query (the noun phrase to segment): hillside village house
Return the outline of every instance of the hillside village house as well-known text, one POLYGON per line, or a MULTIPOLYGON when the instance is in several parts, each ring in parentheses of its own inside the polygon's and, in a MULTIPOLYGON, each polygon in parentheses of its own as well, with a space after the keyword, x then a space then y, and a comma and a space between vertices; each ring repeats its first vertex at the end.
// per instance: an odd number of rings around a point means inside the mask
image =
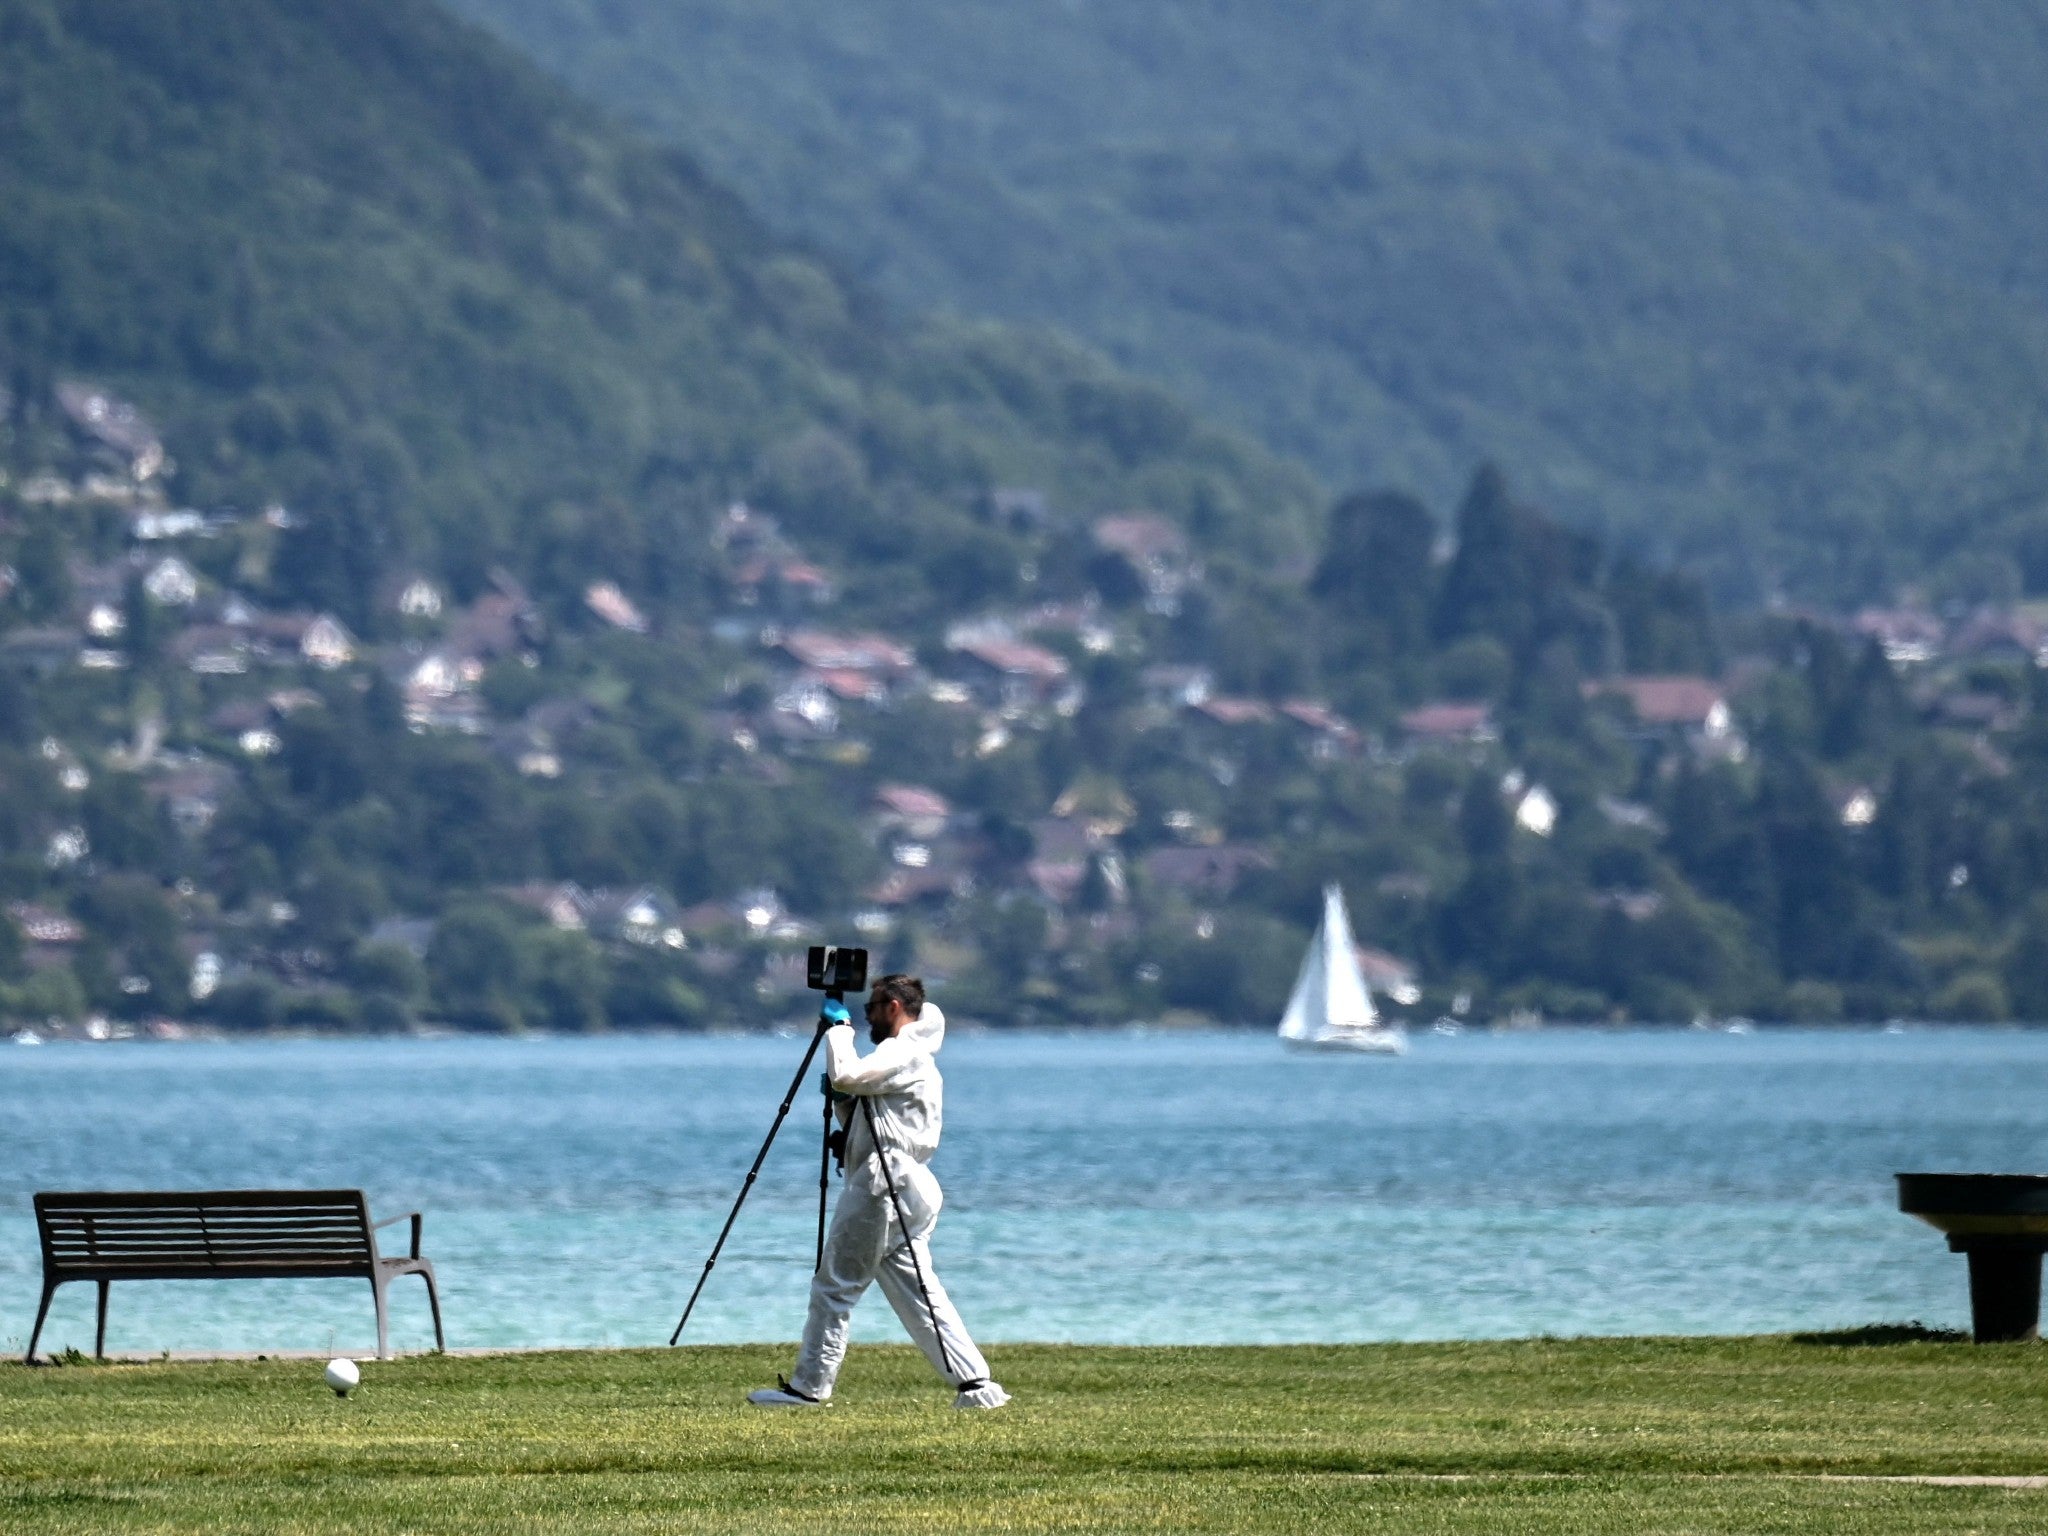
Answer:
POLYGON ((109 602, 102 601, 92 604, 86 615, 84 626, 86 633, 95 640, 108 641, 119 638, 126 630, 126 620, 119 607, 109 602))
POLYGON ((1169 520, 1155 513, 1131 512, 1099 518, 1092 528, 1093 540, 1102 551, 1120 558, 1127 564, 1143 590, 1147 610, 1162 615, 1177 613, 1182 596, 1199 574, 1191 560, 1185 534, 1169 520))
POLYGON ((1918 608, 1866 608, 1856 614, 1850 624, 1851 632, 1878 642, 1887 660, 1896 668, 1927 664, 1942 653, 1945 626, 1934 614, 1918 608))
POLYGON ((517 584, 499 577, 499 590, 486 593, 451 618, 442 640, 448 649, 456 654, 488 660, 512 654, 539 637, 542 628, 540 615, 517 584))
POLYGON ((800 680, 813 682, 841 702, 876 705, 887 702, 890 692, 882 679, 870 673, 843 669, 799 673, 800 680))
POLYGON ((776 519, 753 509, 743 502, 733 502, 710 533, 711 547, 733 561, 729 581, 738 604, 744 608, 759 608, 770 618, 787 618, 829 603, 837 593, 828 573, 802 556, 782 533, 776 519))
POLYGON ((233 625, 187 625, 170 644, 170 653, 189 670, 204 678, 238 678, 250 669, 250 638, 248 632, 233 625))
POLYGON ((519 721, 506 723, 494 734, 493 749, 501 760, 509 762, 524 778, 559 779, 564 769, 562 753, 595 720, 595 713, 587 701, 576 698, 546 699, 532 706, 519 721))
POLYGON ((217 530, 231 518, 210 518, 194 509, 174 509, 148 507, 136 512, 130 522, 130 534, 139 542, 145 543, 204 536, 217 530))
POLYGON ((789 615, 828 604, 836 594, 834 586, 825 570, 799 557, 756 556, 741 562, 732 575, 736 598, 743 607, 758 607, 773 615, 789 615))
POLYGON ((199 592, 198 578, 186 563, 172 555, 158 562, 143 579, 143 587, 150 598, 160 604, 175 607, 189 606, 197 599, 199 592))
POLYGON ((408 618, 430 620, 438 618, 443 611, 444 599, 438 586, 428 578, 417 575, 405 580, 394 605, 401 615, 408 618))
POLYGON ((1925 705, 1925 713, 1939 723, 1952 728, 1976 732, 2003 732, 2015 729, 2023 718, 2021 710, 2009 699, 1998 693, 1978 690, 1941 692, 1925 705))
MULTIPOLYGON (((1547 838, 1552 835, 1557 823, 1560 808, 1554 796, 1541 783, 1526 788, 1516 787, 1507 792, 1517 826, 1537 836, 1547 838)), ((1519 780, 1520 774, 1510 775, 1511 780, 1519 780)))
POLYGON ((233 789, 234 775, 225 765, 203 759, 193 758, 170 764, 144 782, 145 793, 165 806, 175 824, 188 833, 204 832, 213 823, 225 798, 233 789))
POLYGON ((1272 868, 1275 859, 1265 850, 1246 844, 1219 844, 1212 846, 1160 847, 1149 850, 1140 858, 1140 872, 1147 885, 1155 891, 1171 891, 1189 900, 1224 900, 1236 889, 1247 872, 1272 868))
POLYGON ((917 663, 912 649, 888 637, 872 633, 841 634, 809 629, 797 629, 765 636, 771 647, 801 667, 817 673, 845 671, 867 674, 888 683, 909 676, 917 663))
POLYGON ((165 449, 155 429, 135 406, 91 384, 74 381, 59 382, 53 393, 62 412, 78 430, 125 458, 135 482, 152 479, 165 466, 165 449))
POLYGON ((1070 670, 1064 658, 1035 643, 988 634, 978 634, 960 638, 952 647, 959 660, 961 679, 982 702, 1011 715, 1056 703, 1066 693, 1070 670))
POLYGON ((7 910, 31 944, 42 946, 68 946, 82 942, 85 928, 75 919, 37 903, 18 901, 9 904, 7 910))
POLYGON ((482 660, 437 648, 404 667, 400 688, 406 721, 415 730, 455 731, 464 734, 480 734, 488 721, 481 700, 473 695, 485 672, 482 660))
POLYGON ((643 946, 682 949, 688 946, 676 903, 665 893, 650 885, 619 893, 603 890, 590 893, 586 908, 589 931, 598 936, 643 946))
POLYGON ((646 634, 649 630, 649 621, 614 581, 601 581, 589 585, 584 594, 585 604, 595 615, 614 628, 633 634, 646 634))
POLYGON ((1071 635, 1084 651, 1092 655, 1104 654, 1116 647, 1117 630, 1104 618, 1100 600, 1092 594, 1080 601, 1042 603, 1025 610, 1007 623, 1008 631, 1019 634, 1071 635))
POLYGON ((1193 706, 1194 713, 1220 726, 1234 728, 1270 724, 1275 718, 1272 706, 1260 700, 1246 698, 1212 695, 1193 706))
POLYGON ((1441 702, 1424 705, 1400 715, 1398 723, 1405 738, 1414 745, 1425 746, 1470 745, 1492 742, 1497 735, 1489 708, 1484 704, 1441 702))
POLYGON ((356 651, 354 639, 342 624, 332 616, 323 614, 313 619, 306 627, 300 639, 299 650, 304 660, 323 670, 334 670, 354 662, 356 651))
POLYGON ((834 691, 818 673, 805 672, 799 674, 776 693, 765 725, 779 736, 792 741, 811 736, 831 736, 837 732, 840 716, 834 691))
POLYGON ((951 816, 951 804, 936 791, 925 787, 899 784, 884 784, 877 789, 874 798, 876 828, 883 833, 897 833, 918 841, 928 842, 944 834, 951 816))
POLYGON ((589 896, 575 881, 533 882, 504 889, 500 892, 507 900, 538 913, 556 930, 562 932, 584 932, 588 927, 586 911, 589 896))
POLYGON ((1723 686, 1711 679, 1697 676, 1624 676, 1588 681, 1581 690, 1588 699, 1606 696, 1627 699, 1642 734, 1653 738, 1674 734, 1696 750, 1740 761, 1748 749, 1738 730, 1723 686))
POLYGON ((1421 1000, 1418 973, 1412 964, 1386 952, 1366 945, 1355 944, 1354 948, 1363 979, 1373 993, 1384 996, 1400 1006, 1412 1006, 1421 1000))
POLYGON ((1318 761, 1329 761, 1354 754, 1359 744, 1359 733, 1351 724, 1325 704, 1306 700, 1291 700, 1278 705, 1280 715, 1295 725, 1307 737, 1310 755, 1318 761))
POLYGON ((2048 666, 2048 627, 2023 614, 1985 608, 1973 614, 1957 627, 1948 639, 1948 649, 1953 655, 2026 664, 2048 666))

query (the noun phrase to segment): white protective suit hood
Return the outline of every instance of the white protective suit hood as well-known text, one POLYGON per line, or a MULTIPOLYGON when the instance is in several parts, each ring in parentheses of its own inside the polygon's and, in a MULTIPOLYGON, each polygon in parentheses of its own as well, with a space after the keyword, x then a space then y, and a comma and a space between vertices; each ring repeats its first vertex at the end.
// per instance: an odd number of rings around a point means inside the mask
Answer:
POLYGON ((946 1027, 946 1020, 942 1008, 928 1001, 924 1005, 918 1018, 908 1023, 897 1038, 912 1042, 918 1049, 935 1056, 942 1046, 946 1027))

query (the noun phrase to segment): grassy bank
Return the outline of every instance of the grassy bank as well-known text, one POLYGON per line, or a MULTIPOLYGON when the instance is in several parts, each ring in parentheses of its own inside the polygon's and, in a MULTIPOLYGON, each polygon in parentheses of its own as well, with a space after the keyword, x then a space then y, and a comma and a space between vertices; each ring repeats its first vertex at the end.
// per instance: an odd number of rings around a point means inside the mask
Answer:
POLYGON ((0 1531, 354 1532, 955 1531, 1772 1532, 2037 1532, 2048 1527, 2048 1489, 1835 1480, 1923 1475, 2048 1473, 2048 1356, 2035 1346, 1984 1347, 1881 1335, 1868 1339, 1635 1340, 1233 1349, 997 1348, 993 1363, 1018 1400, 999 1414, 959 1415, 907 1349, 857 1349, 832 1409, 803 1415, 747 1410, 739 1398, 787 1363, 785 1349, 743 1348, 416 1359, 366 1366, 363 1390, 343 1403, 321 1388, 317 1361, 0 1368, 0 1531))

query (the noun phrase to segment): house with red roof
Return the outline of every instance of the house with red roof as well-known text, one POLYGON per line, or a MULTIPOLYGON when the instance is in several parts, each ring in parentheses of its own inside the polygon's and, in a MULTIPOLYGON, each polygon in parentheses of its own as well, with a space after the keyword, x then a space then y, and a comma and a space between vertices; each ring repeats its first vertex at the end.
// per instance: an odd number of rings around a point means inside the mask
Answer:
POLYGON ((1436 746, 1482 744, 1498 738, 1489 707, 1483 704, 1435 701, 1402 714, 1398 723, 1405 738, 1415 745, 1436 746))
POLYGON ((1624 675, 1587 682, 1582 689, 1587 698, 1612 697, 1626 700, 1641 731, 1652 736, 1678 735, 1694 746, 1739 758, 1746 753, 1746 744, 1740 734, 1724 686, 1709 677, 1677 675, 1624 675))
POLYGON ((1007 710, 1047 705, 1066 689, 1070 676, 1069 664, 1058 654, 1031 642, 989 634, 962 636, 952 646, 959 661, 963 680, 986 702, 1007 710))

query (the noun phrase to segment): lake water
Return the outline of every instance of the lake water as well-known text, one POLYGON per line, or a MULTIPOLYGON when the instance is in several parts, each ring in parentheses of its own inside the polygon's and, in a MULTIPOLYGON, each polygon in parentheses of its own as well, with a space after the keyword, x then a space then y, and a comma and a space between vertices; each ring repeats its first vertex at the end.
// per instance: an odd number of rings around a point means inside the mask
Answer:
MULTIPOLYGON (((1967 1325, 1965 1267, 1932 1230, 1896 1212, 1892 1172, 1905 1169, 2040 1171, 2048 1167, 2048 1032, 1550 1032, 1421 1038, 1402 1060, 1288 1056, 1264 1034, 955 1034, 944 1051, 948 1129, 936 1166, 948 1194, 936 1258, 971 1327, 987 1341, 1245 1342, 1799 1330, 1904 1320, 1967 1325)), ((29 1195, 39 1188, 363 1186, 378 1215, 422 1208, 454 1347, 664 1342, 806 1042, 772 1038, 619 1038, 0 1047, 0 1339, 19 1350, 32 1320, 40 1271, 29 1195)), ((331 1282, 134 1283, 113 1288, 110 1349, 369 1349, 374 1341, 367 1284, 331 1282)), ((800 1328, 815 1216, 819 1098, 804 1092, 685 1336, 697 1341, 790 1339, 800 1328)), ((91 1346, 91 1286, 61 1290, 44 1344, 91 1346)), ((422 1289, 403 1280, 394 1295, 394 1344, 431 1344, 422 1289)), ((857 1337, 897 1337, 887 1306, 870 1297, 857 1337)))

